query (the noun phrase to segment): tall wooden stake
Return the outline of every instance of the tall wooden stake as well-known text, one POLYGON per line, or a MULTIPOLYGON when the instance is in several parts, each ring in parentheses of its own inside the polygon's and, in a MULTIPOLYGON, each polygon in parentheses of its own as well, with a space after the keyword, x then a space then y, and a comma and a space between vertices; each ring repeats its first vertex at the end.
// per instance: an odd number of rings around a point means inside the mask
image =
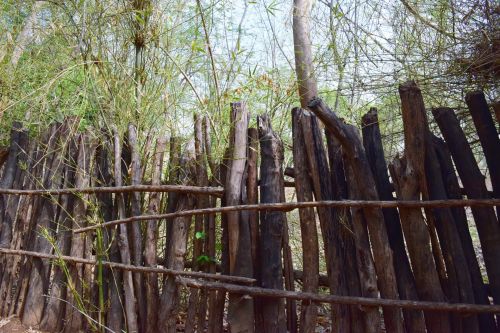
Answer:
MULTIPOLYGON (((317 292, 318 288, 319 272, 319 253, 318 238, 315 213, 313 208, 299 209, 301 231, 302 247, 308 251, 303 251, 303 291, 308 292, 317 292)), ((295 182, 297 201, 302 202, 312 201, 313 199, 311 183, 307 168, 307 158, 304 137, 302 131, 302 124, 300 119, 303 111, 295 107, 292 111, 293 154, 295 182)), ((311 332, 315 329, 317 321, 317 308, 316 304, 303 302, 301 307, 300 330, 301 333, 311 332)))
MULTIPOLYGON (((467 93, 465 99, 472 117, 484 154, 488 168, 493 189, 493 197, 500 198, 500 140, 496 129, 487 103, 484 95, 485 94, 479 91, 467 93)), ((500 207, 497 207, 497 218, 500 218, 500 207)))
MULTIPOLYGON (((237 205, 241 203, 242 191, 246 191, 245 186, 244 177, 247 154, 247 146, 248 138, 247 134, 249 117, 248 110, 245 103, 241 102, 231 103, 231 114, 230 153, 231 159, 226 181, 225 186, 225 193, 226 205, 237 205)), ((229 248, 229 260, 230 274, 233 275, 252 277, 253 273, 250 239, 250 227, 248 222, 248 218, 242 219, 242 212, 232 212, 227 214, 227 221, 229 248)), ((241 295, 230 294, 228 314, 228 320, 232 331, 237 332, 253 332, 254 328, 254 319, 253 300, 241 295)))
MULTIPOLYGON (((261 157, 260 176, 261 180, 260 193, 261 203, 273 203, 282 201, 283 175, 282 167, 283 153, 283 148, 281 142, 274 133, 271 126, 270 119, 266 115, 258 117, 259 136, 261 151, 261 157)), ((284 212, 274 211, 261 211, 260 215, 261 265, 261 283, 263 288, 283 289, 283 275, 282 268, 281 247, 283 235, 284 212)), ((261 302, 262 308, 264 331, 282 333, 286 332, 286 320, 284 308, 284 303, 282 299, 263 299, 261 302)))
MULTIPOLYGON (((461 128, 457 118, 452 109, 446 108, 433 109, 433 114, 447 144, 468 198, 473 199, 485 199, 490 197, 485 184, 483 176, 477 164, 473 153, 461 128)), ((478 232, 481 244, 487 272, 489 279, 491 293, 496 304, 500 304, 500 265, 496 264, 500 261, 500 226, 496 217, 494 209, 489 207, 472 207, 472 211, 478 232)))

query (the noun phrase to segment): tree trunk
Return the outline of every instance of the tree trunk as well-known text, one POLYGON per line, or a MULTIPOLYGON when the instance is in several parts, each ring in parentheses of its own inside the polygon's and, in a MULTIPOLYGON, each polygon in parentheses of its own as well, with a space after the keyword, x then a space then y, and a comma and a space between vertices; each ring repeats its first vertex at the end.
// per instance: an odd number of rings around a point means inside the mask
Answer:
POLYGON ((34 27, 39 13, 43 5, 43 1, 36 1, 32 6, 30 15, 25 19, 24 25, 21 31, 17 37, 16 42, 10 61, 10 66, 12 70, 15 70, 20 59, 22 55, 33 39, 34 27))
MULTIPOLYGON (((273 203, 282 201, 283 175, 282 169, 283 153, 283 148, 281 142, 272 130, 270 121, 268 117, 266 115, 258 117, 259 136, 261 151, 261 159, 260 174, 261 180, 260 193, 261 203, 273 203)), ((276 211, 260 211, 261 263, 261 283, 263 288, 279 289, 283 289, 283 280, 281 250, 281 245, 283 237, 283 225, 285 217, 284 212, 276 211)), ((286 320, 283 299, 261 299, 262 308, 264 332, 286 332, 286 320)))
POLYGON ((299 91, 299 95, 302 108, 307 108, 310 100, 317 96, 317 87, 312 62, 313 58, 311 49, 309 17, 313 0, 294 0, 293 17, 293 34, 295 61, 295 67, 299 91))

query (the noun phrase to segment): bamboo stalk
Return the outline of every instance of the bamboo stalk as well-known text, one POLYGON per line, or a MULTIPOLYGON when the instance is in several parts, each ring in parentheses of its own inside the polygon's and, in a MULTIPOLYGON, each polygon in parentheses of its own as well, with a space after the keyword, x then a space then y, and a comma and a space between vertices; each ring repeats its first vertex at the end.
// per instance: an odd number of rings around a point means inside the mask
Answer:
POLYGON ((120 224, 129 223, 146 220, 160 220, 182 216, 193 215, 198 215, 248 210, 260 211, 265 210, 290 211, 296 209, 312 207, 358 207, 381 208, 424 208, 447 207, 484 207, 500 205, 500 199, 464 199, 462 200, 455 199, 451 200, 437 200, 423 201, 419 200, 407 201, 354 200, 326 201, 294 202, 273 203, 263 204, 241 205, 199 209, 179 211, 172 213, 153 215, 144 215, 131 217, 107 222, 97 225, 75 229, 72 233, 79 233, 120 224))

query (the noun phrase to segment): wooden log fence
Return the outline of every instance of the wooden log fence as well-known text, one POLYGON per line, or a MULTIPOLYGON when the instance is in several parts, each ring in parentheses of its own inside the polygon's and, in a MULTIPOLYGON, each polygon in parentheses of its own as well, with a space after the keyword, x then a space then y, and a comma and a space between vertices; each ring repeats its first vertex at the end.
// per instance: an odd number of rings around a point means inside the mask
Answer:
POLYGON ((307 95, 292 112, 292 143, 290 152, 273 130, 271 120, 266 114, 257 118, 258 129, 249 127, 251 111, 243 101, 231 104, 231 126, 225 157, 216 162, 208 118, 194 115, 194 141, 172 136, 168 150, 165 137, 144 136, 135 126, 98 131, 101 140, 78 131, 76 117, 52 124, 39 137, 31 137, 19 122, 13 125, 9 149, 0 149, 0 316, 18 315, 24 324, 50 332, 94 331, 175 332, 181 323, 185 332, 315 332, 321 307, 327 305, 332 332, 480 332, 500 332, 500 238, 497 156, 498 136, 483 93, 477 91, 465 97, 491 174, 492 191, 488 188, 475 156, 452 109, 440 108, 431 110, 438 127, 431 127, 418 85, 410 81, 400 86, 404 134, 404 152, 389 163, 385 157, 377 110, 371 109, 362 119, 362 138, 357 128, 347 124, 319 98, 307 95), (284 153, 291 154, 293 165, 284 166, 284 153), (293 240, 291 230, 300 230, 300 242, 293 240), (479 245, 484 258, 485 271, 476 252, 479 245), (478 228, 479 240, 474 239, 471 226, 478 228), (292 210, 298 210, 297 221, 290 219, 292 210), (326 273, 320 271, 322 254, 326 273), (292 191, 298 201, 289 201, 292 191), (301 256, 302 268, 296 266, 301 256), (326 126, 322 133, 319 121, 326 126))
POLYGON ((309 302, 341 304, 374 307, 388 306, 407 309, 470 313, 487 313, 500 314, 500 305, 484 305, 457 303, 410 301, 361 297, 355 297, 331 295, 323 295, 316 293, 287 291, 279 289, 253 287, 249 286, 243 286, 240 284, 253 284, 257 280, 249 278, 217 274, 210 274, 199 272, 192 272, 150 267, 130 265, 104 261, 99 262, 95 260, 85 259, 67 256, 60 256, 21 250, 13 250, 0 248, 0 253, 16 256, 21 256, 34 257, 51 260, 78 263, 95 266, 99 264, 108 267, 128 271, 146 273, 155 273, 175 276, 178 277, 176 282, 181 285, 192 288, 218 290, 257 297, 276 298, 283 298, 309 302), (182 277, 184 276, 199 279, 197 280, 182 277), (209 280, 217 280, 222 282, 212 282, 209 280), (200 279, 206 279, 210 281, 198 280, 200 279))

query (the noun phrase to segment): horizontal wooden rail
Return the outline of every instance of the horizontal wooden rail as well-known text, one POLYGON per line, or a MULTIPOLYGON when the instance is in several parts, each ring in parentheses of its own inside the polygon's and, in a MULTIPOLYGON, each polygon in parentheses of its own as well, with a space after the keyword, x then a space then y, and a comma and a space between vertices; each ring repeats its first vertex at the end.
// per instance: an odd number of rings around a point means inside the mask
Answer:
POLYGON ((126 223, 130 223, 138 221, 145 221, 169 219, 182 216, 198 215, 229 212, 236 211, 252 210, 259 211, 265 210, 274 211, 290 211, 296 209, 312 207, 345 207, 382 208, 437 208, 450 207, 473 206, 500 206, 500 199, 476 199, 462 200, 454 199, 451 200, 413 201, 360 201, 352 200, 330 201, 292 202, 230 206, 199 209, 180 211, 171 213, 152 215, 142 215, 111 221, 82 228, 75 229, 72 233, 80 233, 111 226, 126 223))
POLYGON ((58 195, 65 194, 94 193, 118 193, 141 192, 172 192, 188 194, 204 194, 222 197, 225 190, 221 187, 204 187, 180 185, 159 185, 155 186, 151 185, 132 185, 130 186, 106 187, 69 188, 61 189, 46 189, 32 190, 10 189, 0 189, 0 194, 13 195, 58 195))
MULTIPOLYGON (((108 267, 136 272, 149 273, 154 273, 178 276, 186 276, 194 278, 200 278, 217 280, 221 281, 242 283, 249 284, 256 282, 256 280, 252 278, 206 273, 200 272, 196 272, 182 271, 163 268, 150 267, 130 265, 106 261, 101 261, 102 265, 108 267)), ((78 263, 88 265, 97 265, 99 261, 95 260, 68 256, 61 256, 50 254, 21 250, 11 250, 13 249, 0 248, 0 252, 7 255, 26 256, 34 257, 43 259, 60 260, 67 262, 78 263)))
MULTIPOLYGON (((283 298, 322 303, 327 303, 377 307, 381 306, 386 307, 395 307, 418 310, 431 311, 440 311, 470 313, 500 313, 500 305, 484 305, 457 303, 430 302, 359 297, 353 296, 324 295, 312 293, 291 291, 238 285, 233 282, 246 283, 254 283, 255 279, 240 277, 197 272, 191 272, 149 267, 129 265, 111 262, 103 261, 102 265, 112 268, 147 273, 156 273, 177 276, 177 282, 182 285, 189 287, 198 289, 223 290, 227 292, 260 297, 283 298), (200 278, 231 282, 234 283, 213 282, 189 279, 181 276, 189 276, 195 278, 200 278)), ((95 265, 99 262, 95 260, 66 256, 60 256, 29 251, 0 248, 0 253, 8 255, 28 256, 44 259, 58 260, 89 265, 95 265)))
POLYGON ((181 285, 198 289, 223 290, 227 292, 257 297, 278 298, 282 298, 321 303, 342 304, 349 305, 375 307, 395 307, 407 309, 430 311, 439 311, 469 313, 500 313, 500 305, 485 305, 458 303, 428 302, 422 301, 400 300, 373 298, 350 296, 324 295, 306 292, 301 292, 245 286, 225 283, 204 281, 182 278, 178 277, 177 282, 181 285))

